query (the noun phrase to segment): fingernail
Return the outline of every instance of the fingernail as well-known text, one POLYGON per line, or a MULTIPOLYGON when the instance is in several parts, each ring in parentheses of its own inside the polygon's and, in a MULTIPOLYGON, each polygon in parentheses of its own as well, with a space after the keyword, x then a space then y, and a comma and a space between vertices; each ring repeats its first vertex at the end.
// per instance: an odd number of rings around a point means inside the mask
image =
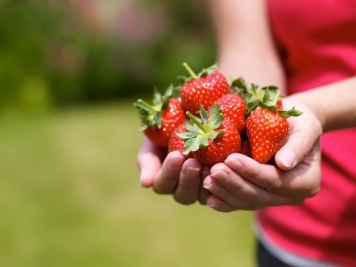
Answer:
POLYGON ((203 189, 204 188, 208 190, 210 190, 212 188, 213 184, 206 184, 208 185, 203 185, 203 189))
POLYGON ((219 205, 215 203, 211 203, 213 204, 207 204, 207 206, 215 210, 218 209, 219 209, 219 205))
POLYGON ((220 170, 212 173, 211 172, 211 176, 214 178, 221 179, 225 179, 229 176, 228 175, 225 171, 220 170))
POLYGON ((286 149, 281 156, 281 161, 284 166, 288 168, 293 168, 296 164, 296 155, 294 151, 290 149, 286 149))
POLYGON ((199 168, 191 167, 187 167, 185 174, 187 178, 193 179, 197 177, 198 177, 199 173, 200 173, 200 169, 199 168))
POLYGON ((211 176, 207 176, 203 181, 203 187, 207 189, 208 190, 212 187, 213 183, 213 180, 211 176))

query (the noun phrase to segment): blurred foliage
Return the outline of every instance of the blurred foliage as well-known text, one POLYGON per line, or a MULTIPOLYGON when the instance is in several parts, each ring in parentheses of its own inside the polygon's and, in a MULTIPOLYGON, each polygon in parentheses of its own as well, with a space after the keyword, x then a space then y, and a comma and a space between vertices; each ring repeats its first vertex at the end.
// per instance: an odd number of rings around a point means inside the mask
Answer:
POLYGON ((0 267, 202 267, 253 267, 254 238, 251 227, 254 213, 242 211, 230 213, 219 213, 197 203, 188 207, 176 203, 171 195, 159 195, 148 189, 144 189, 139 186, 139 174, 135 159, 143 136, 139 129, 139 120, 131 102, 124 100, 107 103, 67 108, 63 110, 44 113, 39 116, 17 116, 11 113, 0 118, 0 237, 0 267))
MULTIPOLYGON (((78 10, 64 1, 60 4, 53 5, 53 1, 20 1, 0 0, 0 40, 0 112, 11 109, 22 109, 27 110, 40 109, 119 98, 135 96, 145 94, 151 94, 154 86, 163 89, 169 84, 177 81, 176 76, 185 74, 181 64, 186 61, 199 72, 201 68, 214 63, 214 46, 211 29, 205 8, 201 8, 201 1, 186 2, 183 6, 179 0, 166 1, 160 0, 151 0, 139 4, 146 10, 160 8, 164 18, 157 21, 153 27, 160 26, 159 35, 154 36, 153 40, 130 40, 115 32, 95 29, 89 22, 82 19, 78 10)), ((136 31, 141 25, 126 25, 128 31, 136 31)))

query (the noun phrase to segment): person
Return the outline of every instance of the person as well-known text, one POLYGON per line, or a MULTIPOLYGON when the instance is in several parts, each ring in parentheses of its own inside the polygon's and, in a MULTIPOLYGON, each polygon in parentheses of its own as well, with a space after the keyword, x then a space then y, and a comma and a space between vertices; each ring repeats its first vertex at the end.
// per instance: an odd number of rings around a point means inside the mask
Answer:
POLYGON ((241 76, 248 81, 263 85, 276 84, 285 96, 283 100, 284 109, 295 107, 303 112, 302 116, 289 118, 292 130, 288 141, 275 155, 275 165, 258 163, 250 158, 238 153, 230 155, 225 162, 210 167, 202 166, 193 158, 185 159, 180 152, 174 151, 166 156, 166 151, 154 145, 145 138, 136 158, 140 171, 140 182, 143 187, 152 187, 157 194, 172 194, 176 201, 183 204, 191 204, 198 201, 221 213, 242 210, 256 210, 255 228, 258 241, 258 266, 302 266, 356 266, 356 141, 356 23, 356 6, 353 0, 317 0, 311 1, 285 0, 210 0, 209 4, 217 41, 219 71, 226 75, 241 76))

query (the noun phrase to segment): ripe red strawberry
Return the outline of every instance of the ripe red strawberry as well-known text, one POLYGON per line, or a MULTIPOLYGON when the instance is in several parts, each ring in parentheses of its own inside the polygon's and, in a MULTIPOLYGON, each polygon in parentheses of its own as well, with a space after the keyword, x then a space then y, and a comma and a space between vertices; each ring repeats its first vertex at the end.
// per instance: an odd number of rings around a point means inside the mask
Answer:
POLYGON ((214 104, 217 99, 226 94, 230 93, 230 86, 225 76, 216 70, 217 66, 215 65, 203 70, 197 75, 192 71, 186 63, 184 63, 185 68, 187 69, 191 76, 191 77, 183 79, 185 80, 181 88, 181 94, 182 104, 185 110, 195 115, 199 109, 200 105, 203 105, 203 108, 207 110, 214 104))
POLYGON ((268 162, 281 147, 285 144, 290 133, 290 126, 288 121, 282 115, 277 112, 258 106, 248 117, 246 123, 247 134, 249 139, 251 149, 252 157, 260 163, 264 163, 268 162))
POLYGON ((179 151, 183 153, 184 149, 184 140, 180 138, 177 134, 180 133, 185 132, 187 131, 183 123, 174 129, 169 139, 168 149, 168 153, 172 152, 173 151, 179 151))
POLYGON ((174 129, 185 121, 186 117, 185 112, 180 102, 177 98, 173 98, 173 86, 169 86, 163 96, 159 92, 155 91, 153 101, 153 105, 150 105, 140 99, 133 105, 138 109, 140 117, 142 123, 140 128, 144 133, 152 142, 158 146, 164 147, 168 147, 169 138, 174 129))
POLYGON ((246 111, 247 118, 246 121, 246 125, 247 135, 252 156, 255 160, 261 163, 265 163, 269 161, 280 148, 285 144, 290 133, 290 125, 286 118, 290 116, 298 116, 303 113, 293 108, 287 111, 281 110, 282 106, 282 102, 280 94, 276 86, 259 87, 253 83, 249 88, 241 77, 232 83, 232 86, 236 86, 239 88, 238 92, 243 94, 244 100, 247 106, 246 111))
POLYGON ((252 154, 250 144, 248 139, 246 139, 242 141, 241 155, 242 154, 246 155, 244 156, 252 157, 252 154))
POLYGON ((201 122, 198 117, 194 117, 190 112, 187 112, 188 117, 192 120, 186 121, 185 126, 188 131, 177 135, 184 139, 185 149, 183 153, 186 154, 192 153, 195 158, 203 165, 212 165, 224 161, 230 154, 241 152, 241 140, 240 135, 234 123, 227 119, 224 121, 222 111, 217 103, 210 110, 210 117, 201 105, 199 112, 201 118, 201 122))
POLYGON ((235 123, 240 134, 244 133, 246 124, 245 121, 245 104, 242 97, 241 96, 237 94, 230 93, 225 95, 224 95, 217 100, 216 103, 220 105, 221 110, 223 111, 224 119, 228 119, 235 123))
MULTIPOLYGON (((185 127, 185 123, 182 123, 182 124, 175 128, 171 134, 169 141, 168 148, 168 153, 172 152, 173 151, 179 151, 183 153, 185 148, 184 145, 184 140, 177 135, 180 133, 187 132, 187 130, 185 127)), ((186 156, 187 158, 192 157, 192 154, 190 153, 187 155, 186 156)))

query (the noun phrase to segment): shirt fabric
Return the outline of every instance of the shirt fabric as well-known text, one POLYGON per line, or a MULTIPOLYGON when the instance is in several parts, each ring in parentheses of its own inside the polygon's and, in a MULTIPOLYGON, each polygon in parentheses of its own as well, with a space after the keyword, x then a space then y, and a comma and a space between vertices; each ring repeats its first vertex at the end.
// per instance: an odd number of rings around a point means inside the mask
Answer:
MULTIPOLYGON (((321 190, 316 196, 306 199, 301 206, 284 206, 267 208, 256 213, 260 232, 277 247, 295 255, 318 261, 348 266, 356 266, 356 127, 324 133, 321 138, 322 152, 322 175, 321 190)), ((286 71, 287 81, 287 89, 289 94, 297 93, 343 80, 356 75, 356 0, 267 0, 272 32, 286 71)), ((322 101, 321 98, 314 101, 322 101)), ((356 91, 356 88, 349 88, 356 91)))

